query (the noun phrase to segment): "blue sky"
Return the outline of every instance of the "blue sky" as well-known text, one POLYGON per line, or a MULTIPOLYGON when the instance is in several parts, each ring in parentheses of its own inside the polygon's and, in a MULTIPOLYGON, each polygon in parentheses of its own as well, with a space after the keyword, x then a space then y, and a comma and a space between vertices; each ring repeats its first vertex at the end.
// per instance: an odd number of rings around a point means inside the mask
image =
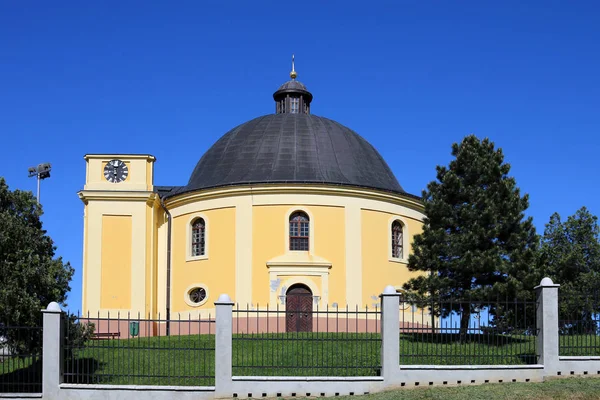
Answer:
POLYGON ((0 11, 0 172, 12 189, 35 190, 35 180, 27 178, 27 167, 46 161, 53 162, 52 178, 41 183, 45 227, 58 246, 58 254, 70 261, 77 271, 68 303, 74 311, 81 306, 83 206, 76 194, 85 184, 85 153, 149 153, 156 156, 155 185, 184 185, 201 155, 227 130, 254 117, 274 112, 272 94, 288 77, 291 53, 295 53, 298 78, 313 94, 312 113, 339 121, 367 138, 383 155, 406 191, 417 194, 435 177, 435 165, 449 163, 451 145, 471 133, 492 139, 503 150, 522 192, 531 194, 529 212, 540 232, 554 211, 566 217, 585 204, 597 216, 600 212, 597 156, 600 152, 600 2, 562 2, 545 0, 540 2, 350 1, 255 2, 205 1, 1 2, 0 11))

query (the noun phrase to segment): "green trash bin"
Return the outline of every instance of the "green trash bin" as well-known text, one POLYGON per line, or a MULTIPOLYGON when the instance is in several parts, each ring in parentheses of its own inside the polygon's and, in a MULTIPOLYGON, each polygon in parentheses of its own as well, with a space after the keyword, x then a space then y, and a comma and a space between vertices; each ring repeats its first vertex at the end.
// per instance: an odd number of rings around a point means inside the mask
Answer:
POLYGON ((134 337, 139 335, 139 322, 130 322, 129 331, 131 336, 134 337))

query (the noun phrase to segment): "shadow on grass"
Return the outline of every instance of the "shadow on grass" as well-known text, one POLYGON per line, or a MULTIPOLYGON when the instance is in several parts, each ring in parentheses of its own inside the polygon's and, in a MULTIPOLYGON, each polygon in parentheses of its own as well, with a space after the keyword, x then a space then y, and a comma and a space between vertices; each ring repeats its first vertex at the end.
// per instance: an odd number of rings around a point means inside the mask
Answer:
POLYGON ((511 345, 525 344, 534 343, 535 336, 523 337, 517 337, 498 334, 469 334, 461 338, 461 334, 438 333, 425 332, 421 333, 400 333, 401 340, 423 343, 438 344, 479 344, 487 346, 493 346, 497 347, 511 345))
POLYGON ((65 368, 63 377, 64 383, 89 384, 108 383, 106 377, 102 377, 102 382, 98 382, 98 376, 95 375, 102 365, 94 358, 89 357, 87 358, 80 358, 73 360, 69 360, 65 368))
MULTIPOLYGON (((15 369, 9 372, 4 373, 0 373, 0 393, 42 393, 42 363, 41 358, 38 358, 25 367, 15 369)), ((3 364, 12 362, 16 359, 0 359, 3 364)), ((0 366, 0 371, 5 371, 1 363, 0 366)))
POLYGON ((433 333, 412 333, 400 335, 400 358, 401 364, 446 365, 500 365, 507 364, 511 365, 538 364, 535 345, 535 336, 513 336, 494 334, 472 334, 461 337, 460 334, 433 333))
POLYGON ((538 356, 534 353, 524 353, 518 355, 519 359, 525 364, 529 365, 538 363, 538 356))

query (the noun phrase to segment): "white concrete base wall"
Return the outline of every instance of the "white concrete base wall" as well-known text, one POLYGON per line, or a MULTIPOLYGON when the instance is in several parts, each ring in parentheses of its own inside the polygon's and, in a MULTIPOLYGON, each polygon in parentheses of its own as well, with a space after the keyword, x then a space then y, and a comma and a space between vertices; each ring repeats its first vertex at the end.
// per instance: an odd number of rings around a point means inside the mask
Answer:
POLYGON ((593 375, 600 376, 600 357, 596 356, 576 356, 571 357, 559 357, 559 359, 557 371, 548 371, 549 376, 558 376, 581 375, 593 375))
POLYGON ((224 397, 230 398, 236 396, 240 398, 279 397, 286 397, 295 396, 299 397, 316 396, 326 396, 359 395, 377 392, 384 389, 383 381, 383 377, 285 377, 249 377, 233 377, 231 388, 230 392, 224 397))
POLYGON ((115 400, 145 399, 150 400, 169 400, 173 399, 190 400, 194 399, 201 400, 214 398, 214 387, 193 387, 171 386, 142 386, 124 385, 120 386, 110 385, 90 385, 68 384, 61 384, 58 393, 57 400, 102 400, 106 399, 115 400))
MULTIPOLYGON (((386 381, 381 377, 263 377, 259 376, 233 377, 228 388, 217 395, 214 387, 146 386, 122 385, 99 385, 61 384, 53 396, 43 396, 44 399, 71 400, 81 399, 86 400, 106 399, 111 400, 127 400, 133 398, 142 400, 201 399, 236 398, 288 397, 360 395, 403 387, 477 385, 489 383, 516 382, 539 382, 545 378, 544 365, 468 366, 449 366, 411 365, 401 366, 390 372, 391 378, 386 381)), ((562 370, 560 375, 598 375, 600 371, 600 357, 564 357, 560 364, 562 370)), ((32 395, 13 394, 10 398, 31 398, 32 395)))
POLYGON ((543 365, 518 365, 496 366, 421 366, 413 365, 411 366, 403 366, 394 373, 391 382, 386 382, 386 386, 397 387, 432 386, 455 385, 475 385, 487 383, 518 382, 538 382, 543 380, 544 369, 543 365))

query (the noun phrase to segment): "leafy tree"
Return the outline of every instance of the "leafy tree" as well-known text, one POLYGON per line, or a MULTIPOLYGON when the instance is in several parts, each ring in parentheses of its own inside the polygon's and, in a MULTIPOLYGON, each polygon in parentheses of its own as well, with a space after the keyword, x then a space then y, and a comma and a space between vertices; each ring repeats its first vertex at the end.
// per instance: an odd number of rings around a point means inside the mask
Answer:
POLYGON ((531 271, 535 265, 538 239, 531 218, 525 219, 524 212, 528 207, 528 195, 521 196, 514 178, 509 176, 510 165, 504 162, 503 152, 488 139, 480 140, 474 134, 464 138, 460 144, 453 144, 452 151, 454 158, 447 167, 437 166, 437 181, 430 182, 423 194, 425 218, 422 233, 414 237, 413 252, 409 258, 409 270, 428 272, 410 280, 404 285, 405 289, 422 296, 427 295, 437 298, 432 314, 445 317, 454 312, 461 314, 460 327, 461 339, 465 338, 471 314, 476 311, 471 299, 483 299, 492 296, 514 296, 532 288, 537 283, 531 271))
POLYGON ((557 283, 561 284, 560 291, 559 314, 562 330, 569 330, 580 333, 595 333, 597 328, 595 320, 600 312, 600 238, 600 228, 598 224, 598 218, 590 213, 586 207, 582 207, 573 215, 568 217, 564 223, 558 213, 553 214, 545 228, 541 246, 541 258, 546 267, 547 274, 557 283))
POLYGON ((12 352, 17 354, 27 352, 39 345, 41 339, 41 335, 27 334, 7 327, 33 327, 41 325, 41 309, 46 307, 50 302, 55 301, 65 306, 66 295, 70 288, 69 283, 74 272, 73 268, 59 257, 55 258, 55 247, 52 240, 42 228, 41 216, 43 212, 31 192, 17 190, 11 191, 6 183, 4 178, 0 177, 0 331, 12 352))

